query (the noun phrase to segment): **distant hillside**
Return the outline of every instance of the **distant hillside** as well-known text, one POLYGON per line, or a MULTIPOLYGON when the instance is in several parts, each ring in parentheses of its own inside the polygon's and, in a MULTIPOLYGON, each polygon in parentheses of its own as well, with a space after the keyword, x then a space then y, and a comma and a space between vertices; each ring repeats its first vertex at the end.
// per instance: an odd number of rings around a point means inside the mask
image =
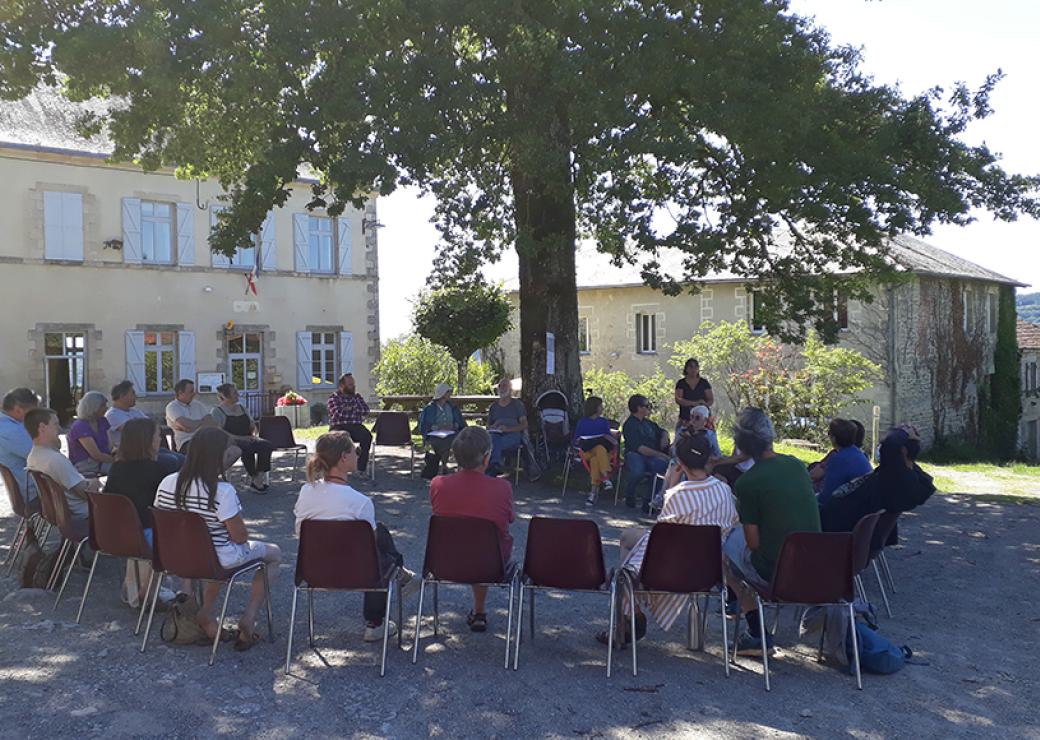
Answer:
POLYGON ((1027 294, 1020 294, 1016 297, 1017 311, 1019 319, 1036 323, 1040 323, 1040 291, 1027 294))

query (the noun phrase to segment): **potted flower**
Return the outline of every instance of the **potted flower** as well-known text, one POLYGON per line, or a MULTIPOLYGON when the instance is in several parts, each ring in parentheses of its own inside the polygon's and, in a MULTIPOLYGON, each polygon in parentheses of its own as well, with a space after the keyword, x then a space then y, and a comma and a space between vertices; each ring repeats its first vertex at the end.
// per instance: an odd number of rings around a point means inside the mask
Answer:
POLYGON ((307 420, 307 400, 302 396, 294 391, 290 390, 276 400, 275 415, 288 417, 293 428, 305 427, 307 420))

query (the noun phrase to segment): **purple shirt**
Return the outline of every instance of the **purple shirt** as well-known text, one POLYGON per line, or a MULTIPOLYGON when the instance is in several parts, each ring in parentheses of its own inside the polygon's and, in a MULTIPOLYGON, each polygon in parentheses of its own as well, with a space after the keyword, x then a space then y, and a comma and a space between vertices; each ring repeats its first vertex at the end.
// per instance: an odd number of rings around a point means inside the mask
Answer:
POLYGON ((110 449, 108 432, 111 424, 103 417, 96 422, 96 430, 85 420, 77 419, 72 425, 67 436, 69 460, 74 464, 90 459, 90 455, 78 440, 89 437, 94 440, 99 451, 105 454, 110 454, 110 449))

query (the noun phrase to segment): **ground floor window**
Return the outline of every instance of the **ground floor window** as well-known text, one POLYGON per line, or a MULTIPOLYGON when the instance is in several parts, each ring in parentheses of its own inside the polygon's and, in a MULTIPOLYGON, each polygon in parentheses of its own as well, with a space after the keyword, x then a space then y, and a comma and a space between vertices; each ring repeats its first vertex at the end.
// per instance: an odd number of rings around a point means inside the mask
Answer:
POLYGON ((44 333, 46 402, 58 414, 61 425, 67 426, 75 416, 76 407, 85 392, 86 378, 86 332, 48 332, 44 333))
POLYGON ((228 357, 230 374, 229 381, 235 384, 239 391, 245 393, 262 391, 262 334, 258 332, 243 332, 230 335, 228 339, 228 357))
POLYGON ((176 357, 176 332, 169 331, 155 332, 145 331, 144 336, 144 360, 145 392, 150 393, 171 393, 177 380, 176 375, 177 368, 176 357))

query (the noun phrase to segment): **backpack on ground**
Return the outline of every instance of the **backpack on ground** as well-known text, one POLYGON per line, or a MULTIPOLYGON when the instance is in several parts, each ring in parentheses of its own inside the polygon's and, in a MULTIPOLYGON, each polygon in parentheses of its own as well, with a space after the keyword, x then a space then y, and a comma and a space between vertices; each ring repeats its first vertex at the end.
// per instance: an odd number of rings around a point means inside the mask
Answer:
MULTIPOLYGON (((912 651, 906 646, 899 647, 878 632, 862 622, 856 621, 854 625, 859 650, 860 666, 863 672, 882 675, 887 675, 897 672, 903 668, 907 658, 911 657, 912 651)), ((850 663, 852 662, 852 642, 850 634, 846 641, 846 649, 850 663)))

